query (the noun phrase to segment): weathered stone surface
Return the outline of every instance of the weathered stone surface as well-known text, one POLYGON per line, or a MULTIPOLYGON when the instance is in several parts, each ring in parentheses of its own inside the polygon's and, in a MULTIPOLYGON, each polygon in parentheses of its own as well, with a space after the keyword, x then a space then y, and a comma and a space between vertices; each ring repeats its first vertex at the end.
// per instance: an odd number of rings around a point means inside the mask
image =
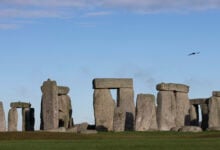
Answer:
POLYGON ((72 111, 71 100, 69 96, 67 95, 61 95, 59 96, 58 96, 59 112, 59 127, 63 127, 68 128, 72 127, 71 120, 72 122, 72 111))
POLYGON ((81 133, 87 131, 88 127, 88 123, 87 122, 83 122, 85 123, 77 124, 75 126, 77 129, 77 133, 81 133))
POLYGON ((70 90, 69 87, 61 86, 56 87, 58 88, 58 95, 67 95, 68 94, 70 90))
POLYGON ((208 128, 207 131, 220 131, 220 127, 211 127, 213 128, 208 128))
POLYGON ((220 127, 220 97, 212 97, 209 102, 209 126, 208 124, 209 128, 213 128, 220 127))
POLYGON ((157 130, 158 129, 156 117, 156 111, 155 100, 155 96, 150 94, 140 94, 137 96, 136 113, 136 122, 135 129, 136 131, 140 131, 157 130))
POLYGON ((213 91, 212 96, 216 97, 220 97, 220 91, 213 91))
POLYGON ((94 112, 96 128, 98 130, 103 130, 112 131, 113 129, 113 121, 114 113, 115 103, 111 95, 110 90, 106 89, 96 89, 94 92, 94 100, 93 104, 94 108, 94 112))
POLYGON ((202 121, 201 126, 204 131, 208 128, 209 114, 209 110, 208 106, 209 108, 208 104, 201 104, 200 106, 202 114, 202 121))
POLYGON ((181 92, 188 93, 189 91, 189 86, 182 84, 167 83, 161 83, 157 85, 156 88, 158 91, 172 91, 181 92))
POLYGON ((125 129, 126 131, 130 131, 134 130, 135 118, 135 112, 134 97, 134 93, 133 89, 129 88, 120 88, 118 91, 118 100, 117 104, 120 108, 125 114, 125 129))
POLYGON ((175 117, 176 126, 179 127, 183 126, 190 125, 190 116, 189 114, 190 104, 189 100, 188 95, 187 93, 177 92, 175 93, 176 101, 176 119, 175 117))
POLYGON ((96 89, 110 89, 125 88, 133 88, 133 80, 131 79, 121 78, 123 79, 111 78, 100 78, 98 79, 94 79, 93 82, 93 88, 96 89))
POLYGON ((178 132, 179 131, 181 127, 174 127, 169 130, 171 131, 178 132))
POLYGON ((79 133, 83 134, 95 134, 99 133, 95 130, 86 130, 79 133))
POLYGON ((8 131, 17 131, 18 117, 18 113, 16 108, 12 108, 9 110, 8 117, 8 131))
POLYGON ((116 109, 115 107, 114 116, 114 121, 113 128, 115 132, 121 132, 125 131, 125 121, 126 115, 124 111, 117 107, 116 109))
POLYGON ((179 132, 202 132, 202 129, 200 127, 192 126, 183 126, 185 127, 181 127, 179 130, 179 132))
POLYGON ((14 102, 10 104, 11 108, 30 108, 31 106, 31 104, 30 103, 20 102, 14 102))
POLYGON ((199 126, 199 122, 198 109, 198 105, 193 106, 195 105, 191 105, 190 108, 190 112, 189 110, 190 114, 190 125, 193 126, 199 126))
POLYGON ((4 103, 0 102, 0 132, 5 132, 6 131, 6 127, 5 114, 3 104, 4 103))
POLYGON ((59 127, 61 128, 51 129, 45 130, 48 132, 61 133, 66 132, 66 128, 64 127, 59 127))
POLYGON ((23 108, 22 111, 22 131, 34 131, 35 120, 34 113, 34 108, 23 108))
POLYGON ((41 110, 41 129, 44 130, 57 129, 58 127, 58 94, 58 90, 57 86, 56 81, 53 81, 49 80, 44 82, 42 87, 41 88, 43 94, 42 96, 42 100, 41 105, 42 103, 41 110))
POLYGON ((190 99, 190 104, 193 105, 207 104, 208 104, 209 98, 198 98, 196 99, 190 99))
POLYGON ((157 118, 158 126, 159 130, 164 131, 169 131, 171 128, 176 127, 176 121, 175 123, 176 115, 176 102, 174 93, 171 91, 161 91, 158 93, 157 100, 157 105, 158 103, 157 110, 157 118))

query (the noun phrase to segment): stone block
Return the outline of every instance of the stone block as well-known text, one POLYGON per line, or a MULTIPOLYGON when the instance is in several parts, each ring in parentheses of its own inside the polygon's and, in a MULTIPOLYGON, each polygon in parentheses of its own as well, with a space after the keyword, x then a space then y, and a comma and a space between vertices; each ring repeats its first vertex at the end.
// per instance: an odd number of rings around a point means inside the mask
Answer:
POLYGON ((188 93, 189 91, 189 86, 182 84, 167 83, 161 83, 157 85, 156 88, 158 91, 172 91, 181 92, 188 93))
POLYGON ((134 95, 134 90, 130 88, 120 88, 118 91, 118 99, 117 106, 123 111, 126 116, 125 121, 125 129, 126 131, 130 131, 134 130, 135 120, 135 112, 134 95))
POLYGON ((179 130, 179 132, 192 132, 197 133, 198 132, 202 132, 202 129, 200 127, 192 126, 183 126, 185 127, 181 127, 179 130))
POLYGON ((114 113, 114 119, 113 130, 116 132, 121 132, 125 131, 125 123, 126 115, 124 111, 117 107, 116 106, 114 113))
POLYGON ((11 132, 17 131, 18 119, 18 113, 16 108, 12 108, 9 110, 8 117, 8 131, 11 132))
POLYGON ((190 126, 199 126, 199 118, 198 109, 198 105, 191 105, 190 108, 189 112, 190 114, 190 126))
POLYGON ((14 102, 10 104, 10 107, 13 108, 30 108, 31 106, 31 104, 30 103, 20 102, 14 102))
POLYGON ((213 91, 212 96, 216 97, 220 97, 220 91, 213 91))
POLYGON ((158 129, 156 117, 156 111, 155 100, 155 96, 150 94, 138 94, 136 102, 137 102, 136 107, 136 119, 135 130, 138 131, 143 131, 156 130, 158 129))
POLYGON ((209 119, 208 124, 209 128, 211 128, 220 127, 220 116, 219 118, 220 114, 220 97, 212 97, 209 102, 209 119))
POLYGON ((61 86, 56 87, 58 88, 58 95, 67 95, 68 94, 70 90, 69 87, 61 86))
POLYGON ((157 119, 158 127, 160 131, 170 131, 171 128, 176 127, 176 121, 175 123, 176 117, 176 111, 177 113, 176 106, 176 101, 175 97, 174 92, 170 91, 160 91, 158 94, 157 98, 157 102, 158 106, 157 107, 157 119))
POLYGON ((126 88, 133 88, 133 81, 132 79, 122 78, 124 79, 110 78, 97 78, 99 79, 94 79, 93 82, 93 88, 96 89, 111 89, 126 88))
POLYGON ((106 89, 96 89, 94 92, 94 102, 93 100, 94 112, 96 128, 99 131, 112 131, 113 129, 113 121, 114 113, 115 103, 111 95, 110 90, 106 89))
POLYGON ((195 99, 190 99, 190 104, 193 105, 207 104, 208 104, 209 98, 197 98, 195 99))
POLYGON ((0 132, 5 132, 6 131, 6 127, 5 114, 3 104, 4 103, 0 102, 0 132))
POLYGON ((41 128, 42 130, 46 130, 57 129, 58 127, 58 107, 58 90, 57 86, 56 81, 52 81, 48 79, 49 80, 44 82, 42 87, 41 88, 43 95, 42 94, 41 111, 41 128))

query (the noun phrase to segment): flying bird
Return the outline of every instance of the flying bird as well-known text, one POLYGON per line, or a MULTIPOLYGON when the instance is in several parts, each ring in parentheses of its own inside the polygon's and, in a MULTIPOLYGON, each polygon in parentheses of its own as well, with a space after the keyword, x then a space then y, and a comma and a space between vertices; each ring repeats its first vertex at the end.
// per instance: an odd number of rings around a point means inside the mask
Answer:
POLYGON ((187 55, 190 56, 200 54, 200 52, 193 52, 189 54, 187 55))

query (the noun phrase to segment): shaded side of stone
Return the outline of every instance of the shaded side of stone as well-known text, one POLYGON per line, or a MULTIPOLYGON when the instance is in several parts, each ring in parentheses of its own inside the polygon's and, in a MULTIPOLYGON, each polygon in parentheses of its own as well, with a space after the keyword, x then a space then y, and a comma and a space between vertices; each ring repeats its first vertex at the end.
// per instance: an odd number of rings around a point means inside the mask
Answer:
POLYGON ((199 126, 199 119, 198 108, 199 110, 198 105, 191 105, 190 108, 190 112, 189 110, 190 114, 190 126, 199 126))
POLYGON ((6 131, 6 127, 5 114, 3 104, 4 103, 0 102, 0 132, 5 132, 6 131))

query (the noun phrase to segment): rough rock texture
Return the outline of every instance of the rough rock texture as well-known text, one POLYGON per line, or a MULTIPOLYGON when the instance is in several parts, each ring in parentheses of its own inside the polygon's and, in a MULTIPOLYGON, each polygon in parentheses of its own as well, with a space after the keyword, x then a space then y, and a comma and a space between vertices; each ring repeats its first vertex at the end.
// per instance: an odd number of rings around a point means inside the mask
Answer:
POLYGON ((58 96, 59 112, 59 127, 63 127, 68 128, 72 127, 72 123, 71 125, 72 119, 72 111, 71 100, 69 96, 67 95, 62 95, 58 96))
POLYGON ((198 113, 198 105, 195 106, 193 105, 190 106, 190 112, 189 110, 190 114, 190 125, 193 126, 199 126, 199 119, 198 116, 199 118, 197 111, 198 113))
POLYGON ((181 127, 179 130, 179 132, 202 132, 202 128, 194 126, 183 126, 185 127, 181 127))
POLYGON ((158 91, 170 91, 181 92, 188 93, 189 91, 189 86, 181 84, 167 83, 161 83, 157 85, 156 88, 158 91))
POLYGON ((98 130, 103 130, 112 131, 113 129, 113 121, 114 113, 115 103, 111 95, 110 90, 106 89, 96 89, 94 92, 94 100, 93 104, 94 108, 94 112, 96 128, 98 130))
POLYGON ((115 108, 114 115, 114 119, 113 130, 116 132, 121 132, 125 131, 125 119, 126 117, 124 111, 119 108, 115 108))
POLYGON ((206 130, 208 128, 209 114, 209 110, 208 106, 209 108, 208 104, 201 104, 200 106, 202 114, 202 122, 201 126, 203 130, 206 130))
POLYGON ((52 81, 48 79, 49 80, 44 82, 42 87, 41 88, 43 95, 42 94, 41 111, 41 129, 44 130, 57 129, 58 127, 58 94, 58 90, 57 86, 56 81, 52 81))
POLYGON ((12 102, 14 103, 10 103, 10 107, 13 108, 30 108, 31 106, 31 104, 30 103, 20 102, 12 102))
POLYGON ((4 103, 0 102, 0 132, 5 132, 6 131, 6 127, 5 114, 3 104, 4 103))
POLYGON ((133 80, 131 79, 126 79, 122 78, 124 79, 110 78, 101 78, 97 79, 94 79, 93 82, 93 88, 96 89, 111 89, 126 88, 133 88, 133 80))
POLYGON ((60 127, 60 128, 45 130, 48 132, 61 133, 66 132, 66 128, 65 127, 60 127))
POLYGON ((213 91, 212 96, 216 97, 220 97, 220 91, 213 91))
POLYGON ((214 96, 210 99, 209 104, 209 120, 208 124, 209 128, 213 128, 220 127, 220 116, 219 118, 220 114, 220 97, 216 97, 214 96))
POLYGON ((181 92, 177 92, 175 93, 176 101, 176 120, 175 118, 176 126, 179 127, 189 125, 190 125, 190 118, 189 114, 190 104, 189 100, 188 95, 189 94, 181 92))
POLYGON ((157 118, 158 126, 159 130, 164 131, 169 131, 171 128, 176 127, 175 118, 176 120, 176 102, 174 93, 171 91, 161 91, 158 93, 157 100, 158 105, 157 108, 157 118))
POLYGON ((56 87, 58 88, 58 95, 67 95, 68 94, 70 90, 69 87, 61 86, 56 87))
POLYGON ((140 131, 157 130, 158 129, 156 117, 156 111, 155 100, 155 96, 150 94, 140 94, 137 96, 136 107, 136 120, 135 129, 136 131, 140 131))
POLYGON ((17 131, 18 117, 18 113, 16 108, 12 108, 9 110, 8 117, 8 131, 11 131, 9 132, 13 131, 17 131))
POLYGON ((207 131, 220 131, 220 127, 211 127, 213 128, 208 128, 207 131))
POLYGON ((135 118, 135 113, 134 96, 134 92, 132 88, 120 88, 118 91, 118 99, 117 106, 121 108, 120 109, 125 113, 125 129, 126 131, 130 131, 134 130, 135 118))

